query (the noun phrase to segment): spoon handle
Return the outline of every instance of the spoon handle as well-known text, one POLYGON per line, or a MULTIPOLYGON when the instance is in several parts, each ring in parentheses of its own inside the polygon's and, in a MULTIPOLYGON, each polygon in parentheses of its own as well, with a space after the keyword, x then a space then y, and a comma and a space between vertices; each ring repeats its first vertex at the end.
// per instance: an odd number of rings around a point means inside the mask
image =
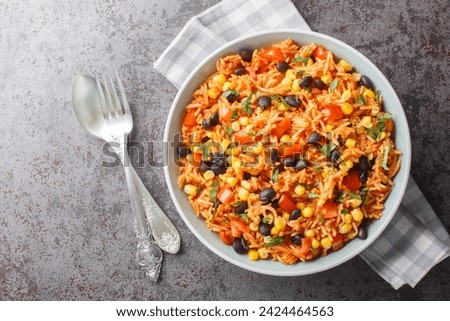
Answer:
POLYGON ((174 254, 178 252, 180 247, 181 241, 180 235, 175 227, 166 215, 152 197, 130 163, 130 167, 141 197, 145 213, 152 232, 152 234, 156 242, 161 249, 169 253, 174 254))

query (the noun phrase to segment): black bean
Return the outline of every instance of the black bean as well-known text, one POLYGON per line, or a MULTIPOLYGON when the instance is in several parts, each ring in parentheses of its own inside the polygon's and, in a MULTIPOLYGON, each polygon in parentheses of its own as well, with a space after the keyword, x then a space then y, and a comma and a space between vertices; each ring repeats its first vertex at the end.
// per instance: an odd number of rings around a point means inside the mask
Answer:
POLYGON ((305 76, 307 77, 303 77, 300 81, 299 84, 301 88, 307 88, 312 84, 313 78, 310 76, 305 76))
POLYGON ((247 203, 240 203, 236 208, 236 212, 239 214, 243 214, 248 208, 248 207, 247 203))
POLYGON ((233 249, 239 254, 244 254, 248 253, 248 246, 246 240, 242 237, 238 238, 235 238, 233 241, 233 249))
POLYGON ((363 198, 367 195, 367 188, 361 188, 359 192, 359 193, 362 199, 363 198))
POLYGON ((366 223, 363 221, 361 225, 358 228, 358 233, 357 237, 360 239, 365 240, 367 237, 368 233, 366 223))
POLYGON ((363 171, 365 171, 369 169, 369 162, 367 156, 364 155, 359 158, 359 169, 363 171))
POLYGON ((320 79, 318 78, 314 80, 314 84, 316 88, 320 89, 324 89, 326 86, 326 84, 320 79))
POLYGON ((253 51, 249 49, 243 49, 240 51, 240 55, 244 61, 249 62, 253 61, 252 60, 253 51))
POLYGON ((362 75, 361 78, 360 83, 365 87, 369 89, 373 89, 374 87, 372 82, 369 77, 368 77, 364 75, 362 75))
POLYGON ((278 162, 279 158, 279 154, 278 149, 274 148, 271 148, 270 151, 270 160, 273 162, 278 162))
POLYGON ((273 201, 272 199, 271 206, 275 209, 279 208, 279 199, 274 199, 273 201))
POLYGON ((330 158, 331 162, 336 163, 339 161, 341 155, 340 154, 338 150, 336 149, 334 149, 331 153, 331 154, 330 158))
POLYGON ((293 157, 286 157, 283 161, 283 163, 282 161, 284 167, 294 167, 296 164, 296 159, 293 157))
POLYGON ((180 158, 184 158, 185 157, 190 153, 190 149, 184 144, 180 144, 182 145, 179 145, 177 149, 177 153, 180 158))
POLYGON ((289 64, 283 61, 283 62, 278 63, 276 66, 277 70, 282 73, 286 72, 290 67, 289 64))
POLYGON ((242 67, 238 67, 240 68, 236 68, 234 71, 234 74, 239 75, 243 75, 247 73, 246 69, 242 67))
POLYGON ((232 103, 236 101, 238 97, 238 96, 232 93, 228 93, 228 95, 227 93, 225 97, 228 101, 228 102, 232 103))
POLYGON ((366 171, 361 171, 359 177, 360 182, 363 184, 365 184, 367 182, 368 176, 368 172, 366 171))
POLYGON ((309 135, 307 139, 307 143, 311 144, 315 144, 319 142, 322 138, 322 136, 316 132, 315 131, 313 132, 309 135))
POLYGON ((301 102, 297 96, 293 95, 288 95, 290 96, 286 96, 285 99, 287 104, 293 107, 297 107, 296 108, 300 107, 301 103, 301 102))
POLYGON ((302 170, 308 167, 308 163, 307 161, 303 159, 299 159, 296 163, 294 167, 295 170, 298 171, 302 170))
POLYGON ((271 98, 268 96, 260 96, 258 99, 258 105, 264 110, 268 109, 271 105, 271 98))
POLYGON ((211 115, 210 120, 211 126, 214 126, 219 124, 219 116, 218 112, 216 112, 211 115))
POLYGON ((260 222, 258 228, 259 233, 260 233, 265 236, 269 236, 271 232, 272 226, 271 224, 263 223, 265 222, 260 222))
POLYGON ((298 209, 294 209, 290 214, 290 218, 288 219, 293 220, 295 220, 299 218, 301 214, 301 211, 298 209))
POLYGON ((301 234, 297 234, 291 237, 291 243, 298 244, 296 245, 301 245, 301 241, 303 237, 301 234))
POLYGON ((272 200, 275 197, 276 193, 274 189, 270 187, 262 190, 259 196, 259 198, 261 201, 268 202, 272 200))
POLYGON ((210 118, 206 119, 203 119, 202 121, 202 125, 204 129, 208 129, 211 128, 211 122, 210 118))

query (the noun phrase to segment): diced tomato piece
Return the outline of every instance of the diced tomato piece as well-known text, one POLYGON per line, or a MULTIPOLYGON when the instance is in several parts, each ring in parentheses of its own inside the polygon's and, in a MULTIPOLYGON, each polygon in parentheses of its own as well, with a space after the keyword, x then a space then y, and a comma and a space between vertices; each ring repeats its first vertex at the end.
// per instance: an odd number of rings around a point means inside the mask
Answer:
POLYGON ((333 238, 332 247, 334 251, 336 251, 343 247, 344 243, 343 239, 343 235, 342 234, 338 234, 333 238))
POLYGON ((239 142, 240 145, 244 145, 248 143, 253 141, 254 137, 252 136, 245 135, 239 134, 235 134, 234 137, 237 142, 239 142))
POLYGON ((272 131, 271 133, 279 138, 288 130, 292 127, 292 123, 290 119, 289 118, 285 118, 281 121, 280 121, 272 131))
POLYGON ((311 249, 312 239, 310 238, 302 238, 301 246, 299 252, 300 255, 305 257, 310 253, 311 249))
POLYGON ((338 216, 339 215, 338 208, 337 204, 331 201, 327 201, 319 210, 319 212, 325 220, 326 219, 333 218, 338 216))
POLYGON ((232 191, 231 190, 227 188, 224 188, 220 190, 217 195, 217 199, 222 203, 225 204, 230 199, 232 195, 232 191))
POLYGON ((279 198, 279 203, 278 203, 281 208, 284 211, 288 213, 290 213, 297 208, 294 202, 285 195, 282 195, 280 199, 279 198))
POLYGON ((314 51, 313 51, 312 55, 314 58, 318 58, 324 60, 327 58, 328 52, 324 47, 319 45, 319 47, 318 45, 314 51))
POLYGON ((270 63, 270 62, 274 61, 281 62, 285 60, 285 57, 281 49, 280 49, 276 47, 268 47, 268 48, 261 50, 260 55, 270 63))
POLYGON ((193 153, 193 158, 195 163, 200 163, 202 160, 203 154, 201 153, 193 153))
POLYGON ((192 108, 190 109, 188 109, 184 117, 183 121, 183 125, 192 126, 196 125, 197 123, 197 121, 195 115, 196 109, 192 108))
POLYGON ((236 238, 237 238, 241 237, 243 233, 246 233, 250 232, 250 228, 249 227, 245 222, 241 220, 236 220, 234 219, 230 221, 231 235, 236 238))
POLYGON ((219 116, 222 121, 224 121, 229 122, 231 119, 232 111, 226 107, 223 107, 219 109, 219 116))
POLYGON ((301 150, 302 149, 300 144, 296 143, 291 143, 287 142, 289 143, 284 143, 280 144, 279 151, 279 156, 284 157, 296 155, 300 154, 301 150))
POLYGON ((359 179, 359 172, 355 170, 350 170, 347 175, 343 178, 343 185, 345 185, 349 190, 354 191, 358 190, 361 186, 361 183, 359 179))
POLYGON ((333 121, 341 119, 345 116, 344 115, 340 106, 334 105, 329 105, 322 110, 322 112, 328 121, 333 121))
POLYGON ((220 231, 219 234, 220 237, 223 242, 228 245, 232 245, 234 239, 230 232, 228 231, 220 231))

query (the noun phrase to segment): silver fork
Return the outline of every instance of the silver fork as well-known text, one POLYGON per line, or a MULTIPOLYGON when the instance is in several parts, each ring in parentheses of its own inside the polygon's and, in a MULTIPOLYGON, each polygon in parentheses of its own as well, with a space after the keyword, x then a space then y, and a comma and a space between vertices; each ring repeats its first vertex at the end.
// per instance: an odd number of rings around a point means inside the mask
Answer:
POLYGON ((114 69, 115 77, 120 97, 120 99, 113 80, 109 72, 101 73, 101 80, 95 71, 94 73, 101 103, 105 123, 102 136, 106 141, 117 143, 112 146, 121 159, 124 168, 132 209, 134 214, 136 234, 138 240, 136 257, 138 265, 142 268, 152 281, 156 282, 159 276, 163 256, 161 250, 156 243, 149 228, 141 196, 139 193, 137 183, 133 175, 133 169, 130 164, 129 157, 127 150, 127 137, 131 133, 133 126, 133 121, 122 83, 115 68, 114 69))

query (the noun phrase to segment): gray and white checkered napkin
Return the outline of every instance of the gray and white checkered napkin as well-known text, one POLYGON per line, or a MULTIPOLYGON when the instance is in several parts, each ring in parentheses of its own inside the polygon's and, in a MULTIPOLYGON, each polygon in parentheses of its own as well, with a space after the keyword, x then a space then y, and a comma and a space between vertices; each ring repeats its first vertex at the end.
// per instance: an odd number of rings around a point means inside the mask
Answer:
MULTIPOLYGON (((179 88, 190 73, 202 60, 220 46, 236 38, 250 33, 269 29, 292 28, 307 30, 311 30, 290 0, 224 0, 188 21, 184 28, 154 64, 154 68, 179 88)), ((407 283, 413 288, 431 268, 450 255, 450 237, 445 229, 414 181, 410 178, 404 198, 398 211, 390 224, 379 238, 360 255, 369 265, 396 289, 407 283)))

